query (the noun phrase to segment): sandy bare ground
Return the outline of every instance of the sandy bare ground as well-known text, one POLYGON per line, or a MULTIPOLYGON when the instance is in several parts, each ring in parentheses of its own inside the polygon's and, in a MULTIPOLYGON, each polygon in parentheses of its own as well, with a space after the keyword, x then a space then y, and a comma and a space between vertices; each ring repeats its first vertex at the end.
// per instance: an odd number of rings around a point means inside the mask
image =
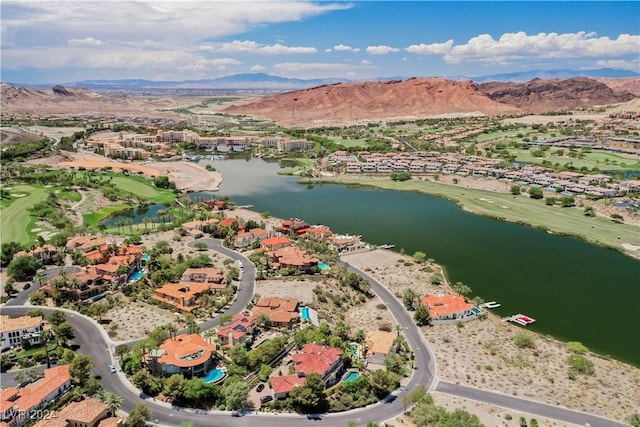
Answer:
POLYGON ((175 323, 178 318, 176 314, 170 312, 151 305, 140 302, 126 302, 122 307, 111 309, 102 319, 109 320, 108 324, 102 325, 108 330, 114 327, 116 334, 111 338, 115 341, 127 341, 146 337, 149 332, 158 327, 171 323, 175 323))
POLYGON ((67 153, 71 160, 60 161, 56 164, 61 167, 76 168, 83 167, 89 169, 100 169, 106 167, 110 167, 115 170, 126 170, 130 172, 143 174, 150 177, 161 176, 166 176, 171 180, 175 181, 178 188, 187 191, 216 191, 222 181, 222 177, 219 172, 207 171, 204 167, 197 164, 183 161, 159 162, 146 162, 134 163, 118 162, 96 154, 83 152, 81 153, 67 153))
MULTIPOLYGON (((570 354, 564 343, 526 331, 534 337, 534 348, 518 348, 514 343, 514 335, 524 331, 521 327, 508 323, 489 313, 487 319, 468 322, 461 329, 455 325, 443 325, 423 328, 424 334, 435 354, 438 365, 438 374, 441 379, 545 402, 620 420, 640 408, 640 369, 614 360, 608 360, 593 354, 587 354, 587 358, 594 363, 595 371, 593 375, 578 375, 576 380, 569 380, 567 359, 570 354)), ((344 260, 364 270, 385 285, 396 295, 410 287, 420 294, 451 292, 446 284, 438 286, 428 284, 427 279, 432 273, 423 272, 424 264, 415 264, 412 259, 389 251, 376 251, 344 256, 344 260)), ((508 411, 501 412, 490 406, 468 403, 468 410, 482 417, 495 417, 508 411)), ((487 421, 488 425, 503 425, 504 415, 496 421, 487 421)), ((516 424, 519 417, 513 416, 516 424)), ((513 420, 509 425, 516 425, 513 420)))
POLYGON ((313 290, 320 282, 309 280, 291 279, 271 279, 269 280, 264 280, 256 281, 256 289, 255 293, 261 296, 275 296, 285 298, 294 298, 305 304, 313 303, 314 299, 314 295, 313 290))

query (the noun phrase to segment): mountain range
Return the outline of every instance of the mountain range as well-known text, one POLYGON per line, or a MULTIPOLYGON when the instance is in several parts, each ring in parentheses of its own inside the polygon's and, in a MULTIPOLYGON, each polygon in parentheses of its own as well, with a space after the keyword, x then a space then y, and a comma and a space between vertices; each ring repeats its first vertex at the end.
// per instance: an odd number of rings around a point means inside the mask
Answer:
MULTIPOLYGON (((226 89, 249 90, 292 90, 309 88, 326 84, 341 83, 351 83, 356 80, 340 78, 300 79, 277 76, 264 73, 248 73, 232 75, 213 79, 161 81, 138 79, 104 80, 85 80, 61 83, 66 87, 82 87, 97 90, 134 90, 157 89, 226 89)), ((535 78, 544 79, 567 79, 575 77, 606 78, 627 78, 640 77, 640 74, 629 71, 604 68, 595 70, 573 70, 569 69, 555 70, 537 70, 469 77, 465 76, 439 76, 450 80, 461 81, 471 80, 477 83, 484 83, 494 81, 524 83, 535 78)), ((366 80, 375 81, 404 80, 411 77, 420 77, 418 76, 393 76, 375 78, 366 80)), ((41 85, 22 85, 20 86, 50 87, 54 84, 41 85)))

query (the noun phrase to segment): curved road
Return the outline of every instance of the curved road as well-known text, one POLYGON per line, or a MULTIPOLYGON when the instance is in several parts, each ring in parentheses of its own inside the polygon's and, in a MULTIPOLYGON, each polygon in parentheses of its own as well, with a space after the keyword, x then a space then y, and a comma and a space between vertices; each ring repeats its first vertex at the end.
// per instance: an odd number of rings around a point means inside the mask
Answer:
MULTIPOLYGON (((382 402, 367 407, 340 413, 323 415, 320 425, 330 427, 344 427, 351 420, 360 425, 388 420, 404 412, 409 407, 405 404, 406 396, 422 385, 432 391, 436 391, 579 425, 588 426, 616 427, 624 425, 615 421, 560 407, 475 388, 437 381, 435 360, 421 332, 401 303, 381 284, 365 273, 345 263, 341 263, 350 271, 360 274, 371 282, 371 288, 388 308, 398 323, 403 326, 404 335, 415 355, 415 370, 407 385, 382 402)), ((122 409, 128 412, 144 398, 149 406, 155 423, 168 426, 176 426, 185 421, 192 421, 195 425, 253 427, 292 427, 317 425, 318 421, 294 414, 249 413, 241 417, 231 417, 229 412, 214 411, 210 412, 171 407, 140 395, 121 371, 114 375, 108 372, 107 365, 113 362, 108 335, 96 322, 77 313, 68 312, 67 318, 75 330, 75 341, 82 346, 82 352, 93 356, 95 364, 94 373, 101 376, 104 387, 123 397, 122 409)), ((232 314, 242 312, 253 297, 255 281, 255 267, 246 257, 221 246, 221 241, 214 239, 198 239, 211 249, 243 262, 245 270, 241 278, 236 299, 226 312, 232 314)), ((16 307, 4 306, 3 314, 18 315, 23 314, 33 307, 16 307)), ((219 324, 219 316, 200 324, 203 331, 219 324)), ((47 313, 55 309, 42 309, 47 313)))

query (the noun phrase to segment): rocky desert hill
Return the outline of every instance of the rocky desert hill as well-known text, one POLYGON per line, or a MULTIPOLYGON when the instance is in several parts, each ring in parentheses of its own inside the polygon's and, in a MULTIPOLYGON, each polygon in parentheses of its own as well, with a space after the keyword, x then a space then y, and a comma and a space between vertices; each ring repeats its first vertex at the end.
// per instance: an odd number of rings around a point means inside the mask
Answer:
POLYGON ((591 106, 614 104, 630 101, 637 96, 625 91, 616 92, 604 83, 589 78, 577 77, 565 80, 548 80, 534 79, 524 84, 492 82, 479 85, 480 90, 494 101, 514 106, 526 113, 542 113, 552 111, 578 109, 591 106))
POLYGON ((564 80, 545 80, 535 79, 527 83, 491 83, 477 84, 471 81, 458 82, 439 78, 412 78, 402 81, 343 83, 323 86, 265 97, 255 102, 228 107, 224 111, 228 113, 253 115, 272 119, 283 124, 317 124, 376 119, 418 118, 434 116, 475 114, 489 115, 537 113, 627 102, 635 98, 633 94, 623 90, 615 91, 605 84, 589 78, 575 78, 564 80))
POLYGON ((407 80, 379 81, 370 81, 351 83, 340 83, 269 96, 248 104, 228 107, 224 111, 228 113, 253 115, 269 118, 282 123, 293 122, 306 122, 327 123, 375 119, 406 118, 417 118, 449 114, 467 115, 502 114, 517 113, 518 109, 506 104, 494 101, 487 96, 471 81, 460 82, 439 78, 411 78, 407 80))
POLYGON ((605 84, 609 87, 615 92, 627 92, 631 93, 637 97, 640 97, 640 78, 594 78, 594 80, 598 81, 605 84))

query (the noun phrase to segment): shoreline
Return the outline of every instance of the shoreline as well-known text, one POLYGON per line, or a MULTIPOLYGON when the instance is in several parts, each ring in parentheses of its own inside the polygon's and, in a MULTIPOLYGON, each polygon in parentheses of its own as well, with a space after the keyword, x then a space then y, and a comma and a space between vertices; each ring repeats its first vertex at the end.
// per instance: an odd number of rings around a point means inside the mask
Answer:
POLYGON ((576 214, 577 209, 545 206, 542 201, 530 199, 527 195, 514 196, 507 194, 431 181, 419 180, 413 180, 398 182, 387 179, 368 177, 325 177, 316 178, 302 178, 298 180, 298 184, 332 184, 345 185, 349 187, 376 188, 387 190, 419 193, 442 198, 456 204, 460 209, 475 215, 479 215, 492 219, 505 222, 509 222, 534 228, 552 234, 574 238, 617 252, 635 259, 640 260, 640 251, 630 249, 639 242, 629 239, 640 232, 640 227, 634 224, 616 223, 605 217, 588 218, 580 213, 576 214), (541 210, 540 208, 550 211, 555 208, 557 212, 562 212, 563 219, 570 219, 574 222, 580 222, 585 224, 579 229, 565 229, 559 224, 547 224, 531 217, 530 209, 541 210), (503 203, 517 203, 524 206, 527 212, 519 215, 512 209, 504 209, 499 212, 493 209, 494 201, 488 198, 498 199, 503 203), (604 230, 611 236, 605 236, 597 230, 604 230), (486 208, 480 205, 479 201, 489 203, 486 208), (618 236, 614 240, 613 235, 618 236))

